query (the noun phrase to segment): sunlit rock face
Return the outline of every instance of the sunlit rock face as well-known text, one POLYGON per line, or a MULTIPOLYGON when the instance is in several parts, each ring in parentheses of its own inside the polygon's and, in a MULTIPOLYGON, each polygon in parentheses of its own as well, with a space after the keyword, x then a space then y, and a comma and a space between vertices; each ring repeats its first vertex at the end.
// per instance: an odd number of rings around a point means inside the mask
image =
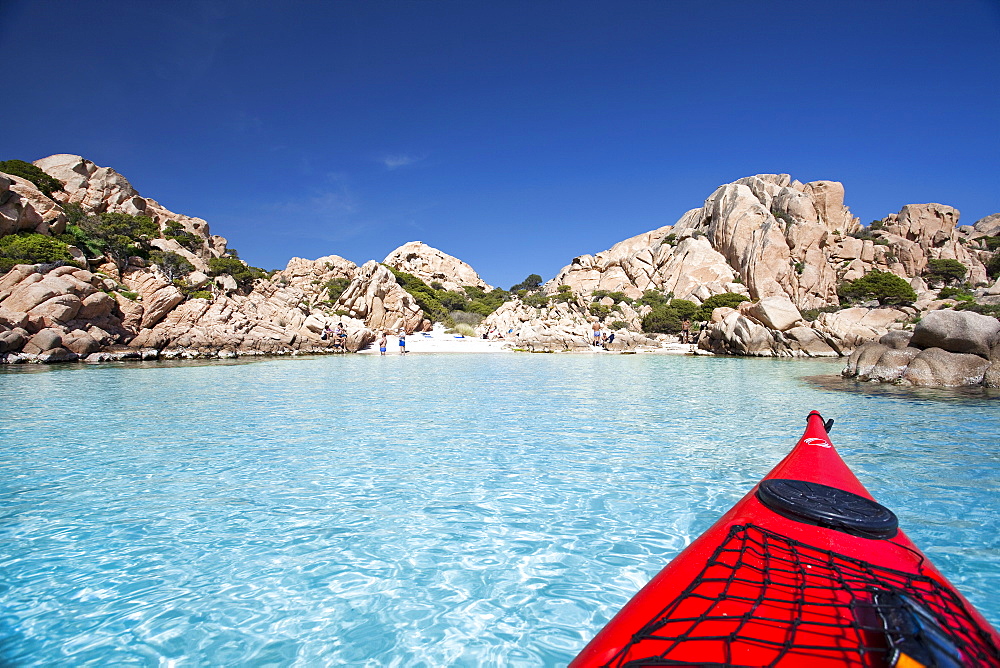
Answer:
POLYGON ((459 290, 463 286, 469 285, 489 290, 493 289, 476 272, 469 264, 419 241, 411 241, 394 250, 383 260, 383 264, 391 267, 395 270, 411 274, 419 278, 427 284, 438 283, 446 290, 459 290))

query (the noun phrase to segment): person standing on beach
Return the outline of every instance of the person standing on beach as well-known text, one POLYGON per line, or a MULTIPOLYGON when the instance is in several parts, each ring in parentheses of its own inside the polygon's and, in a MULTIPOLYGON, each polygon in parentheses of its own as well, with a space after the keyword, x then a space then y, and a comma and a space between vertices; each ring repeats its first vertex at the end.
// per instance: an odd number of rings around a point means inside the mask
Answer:
POLYGON ((592 346, 601 346, 601 326, 599 321, 595 321, 592 326, 593 332, 592 346))
POLYGON ((691 343, 691 322, 689 318, 685 318, 682 323, 681 332, 681 343, 691 343))
POLYGON ((404 328, 400 328, 398 335, 399 340, 399 344, 400 354, 404 354, 407 352, 405 346, 406 345, 405 341, 405 337, 406 333, 404 328))
POLYGON ((381 356, 385 356, 387 351, 387 335, 385 331, 381 332, 381 337, 379 341, 379 348, 381 356))

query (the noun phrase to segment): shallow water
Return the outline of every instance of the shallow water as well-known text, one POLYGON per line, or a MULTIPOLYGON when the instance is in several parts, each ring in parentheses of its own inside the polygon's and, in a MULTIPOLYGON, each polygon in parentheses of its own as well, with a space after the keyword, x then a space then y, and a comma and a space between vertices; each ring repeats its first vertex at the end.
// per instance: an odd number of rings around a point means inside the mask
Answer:
POLYGON ((526 355, 345 356, 243 363, 25 367, 0 370, 0 665, 556 665, 565 664, 636 590, 765 474, 797 440, 811 408, 837 420, 832 437, 842 455, 879 500, 897 512, 902 527, 995 626, 1000 624, 1000 524, 995 513, 1000 499, 1000 402, 978 393, 875 391, 833 378, 842 362, 652 356, 526 355))

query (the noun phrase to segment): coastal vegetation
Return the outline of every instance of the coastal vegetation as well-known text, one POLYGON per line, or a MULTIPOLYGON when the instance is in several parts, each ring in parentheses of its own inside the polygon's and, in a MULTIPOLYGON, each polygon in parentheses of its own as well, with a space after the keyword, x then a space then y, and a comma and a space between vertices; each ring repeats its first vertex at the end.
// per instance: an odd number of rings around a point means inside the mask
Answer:
POLYGON ((22 232, 15 234, 0 237, 0 273, 5 273, 18 264, 31 264, 73 261, 65 242, 50 236, 37 233, 22 232))
POLYGON ((959 261, 952 259, 929 259, 924 274, 929 281, 949 285, 964 279, 969 269, 959 261))
POLYGON ((428 320, 452 326, 456 324, 453 312, 475 314, 479 320, 491 314, 502 304, 510 298, 510 293, 500 288, 495 288, 488 292, 477 286, 466 285, 460 290, 445 290, 439 282, 436 288, 410 273, 400 271, 384 264, 392 272, 398 284, 412 296, 428 320))
POLYGON ((51 176, 35 165, 26 161, 15 159, 0 161, 0 172, 24 178, 34 184, 42 193, 51 198, 54 191, 63 191, 63 182, 51 176))
POLYGON ((217 258, 211 258, 208 262, 209 276, 229 275, 235 281, 240 290, 245 291, 251 290, 256 280, 269 278, 269 272, 261 268, 248 265, 239 259, 238 252, 231 247, 224 256, 217 258))
POLYGON ((917 300, 917 294, 909 284, 903 279, 890 272, 873 269, 862 277, 851 281, 845 281, 838 286, 838 295, 844 304, 852 304, 875 299, 881 306, 892 305, 910 305, 917 300))

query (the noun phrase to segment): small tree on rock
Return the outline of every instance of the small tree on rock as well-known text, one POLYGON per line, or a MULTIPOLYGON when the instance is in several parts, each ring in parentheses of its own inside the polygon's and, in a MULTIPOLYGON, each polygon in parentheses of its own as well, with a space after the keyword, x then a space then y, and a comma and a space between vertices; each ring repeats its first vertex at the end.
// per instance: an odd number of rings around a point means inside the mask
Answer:
POLYGON ((943 283, 947 285, 964 279, 969 269, 962 263, 953 259, 929 259, 924 273, 931 281, 943 283))
POLYGON ((880 305, 910 305, 917 299, 917 295, 911 286, 903 279, 890 272, 883 272, 876 269, 853 281, 844 281, 838 288, 838 295, 843 302, 852 303, 874 299, 878 301, 880 305))

